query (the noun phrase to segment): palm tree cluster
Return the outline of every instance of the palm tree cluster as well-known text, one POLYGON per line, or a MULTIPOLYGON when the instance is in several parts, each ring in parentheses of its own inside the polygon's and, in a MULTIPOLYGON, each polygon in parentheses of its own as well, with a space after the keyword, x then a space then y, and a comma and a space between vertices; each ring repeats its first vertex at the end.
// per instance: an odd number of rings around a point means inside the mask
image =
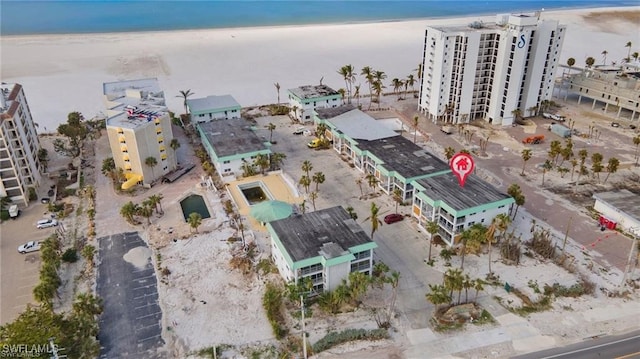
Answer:
POLYGON ((121 216, 129 223, 134 225, 139 223, 136 217, 141 216, 147 218, 147 225, 151 224, 150 218, 153 214, 155 209, 155 213, 160 215, 164 213, 161 204, 163 198, 163 194, 157 194, 148 197, 147 199, 143 201, 141 205, 133 203, 132 201, 127 202, 121 207, 120 212, 121 216))
POLYGON ((524 205, 525 201, 525 197, 519 185, 517 184, 513 184, 508 187, 507 193, 514 199, 516 206, 513 215, 514 220, 516 218, 517 212, 520 206, 524 205))
POLYGON ((318 197, 319 193, 319 185, 325 182, 326 178, 323 172, 316 172, 311 176, 311 172, 313 169, 313 165, 308 159, 302 162, 301 168, 304 173, 301 177, 298 183, 304 188, 306 193, 311 201, 314 211, 316 210, 316 201, 318 197), (309 192, 312 183, 315 183, 315 191, 309 192))
POLYGON ((469 290, 475 290, 474 303, 477 299, 478 293, 484 289, 484 287, 487 283, 481 279, 472 279, 469 275, 464 273, 461 269, 448 269, 444 275, 442 284, 429 284, 430 292, 426 294, 426 299, 437 307, 437 309, 442 309, 442 307, 438 308, 438 307, 443 305, 447 307, 460 304, 469 303, 469 299, 468 294, 469 290), (463 303, 461 300, 463 290, 465 293, 465 299, 463 303), (454 295, 457 291, 457 299, 454 301, 454 295))
POLYGON ((243 172, 243 177, 249 177, 257 174, 258 172, 264 175, 267 170, 275 170, 280 169, 282 164, 286 158, 286 155, 283 153, 273 153, 269 154, 259 154, 254 158, 253 162, 249 162, 243 159, 241 168, 243 172))
MULTIPOLYGON (((551 141, 549 150, 547 153, 548 157, 542 166, 543 171, 542 182, 543 186, 546 172, 556 169, 562 178, 571 171, 571 181, 573 181, 574 173, 577 167, 579 168, 578 179, 582 176, 587 175, 589 172, 586 166, 586 161, 588 157, 588 153, 586 149, 581 149, 578 153, 577 159, 573 150, 573 143, 571 139, 566 139, 564 146, 557 140, 551 141), (571 165, 571 169, 563 166, 566 161, 571 165)), ((603 183, 607 182, 610 175, 617 172, 620 164, 619 158, 611 157, 605 166, 602 154, 596 152, 591 155, 591 171, 593 178, 600 182, 600 173, 604 170, 608 171, 603 183)), ((640 145, 640 138, 637 143, 640 145)))
MULTIPOLYGON (((360 74, 364 79, 368 86, 369 90, 369 96, 371 100, 368 108, 371 109, 371 105, 374 101, 378 103, 378 108, 380 108, 380 97, 386 87, 383 82, 387 77, 384 71, 375 70, 369 66, 366 66, 361 69, 360 74)), ((357 72, 353 65, 349 64, 341 67, 338 72, 342 77, 345 82, 345 88, 339 92, 343 95, 343 99, 346 98, 346 103, 352 103, 352 98, 356 98, 358 107, 360 104, 360 84, 356 84, 357 80, 357 72)), ((415 92, 414 86, 417 81, 414 74, 409 74, 406 79, 395 78, 391 80, 390 84, 394 89, 393 93, 398 95, 398 100, 402 99, 402 95, 403 89, 405 96, 411 87, 411 92, 415 92)), ((420 75, 418 72, 418 80, 420 75)))

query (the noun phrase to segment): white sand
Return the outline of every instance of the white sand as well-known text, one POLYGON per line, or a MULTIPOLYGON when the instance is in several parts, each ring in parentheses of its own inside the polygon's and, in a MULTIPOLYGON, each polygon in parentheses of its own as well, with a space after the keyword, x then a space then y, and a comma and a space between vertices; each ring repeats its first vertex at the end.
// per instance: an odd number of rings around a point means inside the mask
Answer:
MULTIPOLYGON (((24 86, 33 115, 42 132, 52 131, 60 123, 66 121, 67 113, 77 110, 90 117, 105 109, 101 100, 103 82, 145 77, 157 77, 166 94, 169 108, 182 112, 182 100, 176 96, 179 90, 192 89, 196 97, 217 94, 231 94, 244 106, 277 102, 275 82, 281 84, 280 99, 286 99, 286 89, 305 84, 317 84, 323 76, 324 83, 335 88, 344 87, 344 82, 336 72, 342 65, 351 64, 358 70, 367 65, 386 72, 389 81, 395 77, 404 78, 416 69, 422 58, 423 38, 425 25, 466 24, 476 20, 494 21, 494 16, 475 17, 453 19, 433 19, 365 24, 319 25, 308 26, 222 29, 163 32, 62 35, 7 36, 0 37, 2 82, 19 82, 24 86)), ((603 23, 598 26, 586 24, 581 16, 594 10, 545 11, 542 17, 557 20, 568 27, 561 58, 563 65, 568 57, 574 57, 577 65, 582 65, 586 56, 592 56, 600 63, 602 50, 608 50, 608 61, 619 60, 627 55, 626 42, 631 41, 636 52, 640 41, 638 25, 623 21, 603 23)), ((363 93, 368 93, 366 82, 360 80, 363 93)))
POLYGON ((142 270, 148 264, 150 260, 151 250, 146 247, 136 247, 129 250, 123 257, 124 260, 129 263, 142 270))

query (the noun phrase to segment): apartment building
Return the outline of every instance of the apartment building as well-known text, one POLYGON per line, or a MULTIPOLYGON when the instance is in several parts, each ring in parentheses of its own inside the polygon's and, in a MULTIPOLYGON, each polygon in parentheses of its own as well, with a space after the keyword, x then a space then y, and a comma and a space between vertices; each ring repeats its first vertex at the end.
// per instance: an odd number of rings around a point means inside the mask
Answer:
POLYGON ((130 188, 137 184, 148 186, 165 175, 176 169, 177 165, 175 152, 170 146, 173 137, 171 122, 165 102, 164 95, 156 78, 142 79, 103 83, 104 102, 107 108, 107 118, 106 125, 110 146, 116 167, 123 169, 126 180, 120 187, 125 190, 130 188))
POLYGON ((271 152, 268 142, 258 136, 249 122, 242 119, 233 119, 228 121, 214 121, 203 123, 198 123, 196 127, 204 147, 218 173, 222 176, 223 180, 228 181, 234 180, 243 174, 243 167, 246 163, 253 164, 258 155, 270 156, 271 152))
POLYGON ((9 197, 13 202, 28 205, 29 199, 29 188, 36 189, 40 185, 42 168, 37 156, 40 146, 36 130, 23 88, 20 84, 8 84, 2 83, 0 87, 0 142, 0 197, 9 197))
POLYGON ((295 214, 287 218, 266 223, 271 239, 271 247, 272 257, 282 277, 288 282, 297 282, 306 278, 310 278, 313 284, 313 290, 317 293, 333 290, 342 283, 342 279, 347 279, 351 272, 361 272, 371 276, 373 264, 373 250, 378 246, 369 237, 358 223, 350 217, 346 210, 339 206, 301 214, 295 214))
POLYGON ((540 105, 543 100, 550 100, 553 94, 554 78, 566 29, 555 20, 540 20, 538 15, 498 15, 493 23, 474 22, 467 25, 452 25, 429 27, 425 31, 424 54, 422 64, 422 75, 420 81, 419 110, 435 123, 465 123, 479 118, 493 124, 508 126, 514 122, 516 110, 524 115, 531 109, 540 105))
POLYGON ((303 123, 313 121, 314 111, 319 108, 332 108, 341 105, 342 94, 325 85, 307 85, 288 90, 288 94, 290 109, 290 116, 295 119, 303 123))
POLYGON ((640 63, 636 63, 632 64, 626 64, 619 66, 596 66, 568 77, 568 86, 565 95, 565 101, 569 93, 573 94, 578 96, 577 101, 579 105, 585 97, 592 102, 592 110, 598 106, 602 106, 602 110, 607 113, 612 109, 615 113, 615 118, 620 118, 623 111, 627 113, 631 121, 640 119, 640 63))
POLYGON ((213 96, 214 95, 203 98, 193 99, 187 99, 187 105, 192 121, 197 123, 206 122, 214 120, 220 120, 239 119, 241 116, 241 106, 231 95, 213 96))

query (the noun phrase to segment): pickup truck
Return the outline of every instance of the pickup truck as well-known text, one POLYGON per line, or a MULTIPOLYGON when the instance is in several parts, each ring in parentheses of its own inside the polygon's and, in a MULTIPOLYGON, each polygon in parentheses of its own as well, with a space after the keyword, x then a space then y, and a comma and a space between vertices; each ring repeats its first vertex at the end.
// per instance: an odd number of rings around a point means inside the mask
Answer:
POLYGON ((11 205, 9 208, 9 215, 11 219, 15 219, 19 216, 20 212, 17 205, 11 205))
POLYGON ((444 125, 441 127, 441 131, 446 134, 452 134, 454 129, 453 126, 448 125, 444 125))

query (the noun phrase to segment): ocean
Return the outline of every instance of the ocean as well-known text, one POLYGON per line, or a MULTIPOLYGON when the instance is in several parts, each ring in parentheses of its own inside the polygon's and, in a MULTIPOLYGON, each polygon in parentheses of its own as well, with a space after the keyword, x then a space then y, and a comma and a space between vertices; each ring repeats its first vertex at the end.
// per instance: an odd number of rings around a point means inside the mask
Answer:
POLYGON ((607 6, 626 6, 639 5, 639 1, 596 0, 506 1, 497 0, 459 1, 450 0, 378 1, 355 0, 293 1, 266 0, 258 1, 179 1, 173 0, 159 1, 90 0, 62 1, 1 0, 0 5, 0 35, 93 33, 155 31, 219 28, 334 23, 343 23, 403 20, 421 18, 447 17, 549 9, 581 8, 607 6))

